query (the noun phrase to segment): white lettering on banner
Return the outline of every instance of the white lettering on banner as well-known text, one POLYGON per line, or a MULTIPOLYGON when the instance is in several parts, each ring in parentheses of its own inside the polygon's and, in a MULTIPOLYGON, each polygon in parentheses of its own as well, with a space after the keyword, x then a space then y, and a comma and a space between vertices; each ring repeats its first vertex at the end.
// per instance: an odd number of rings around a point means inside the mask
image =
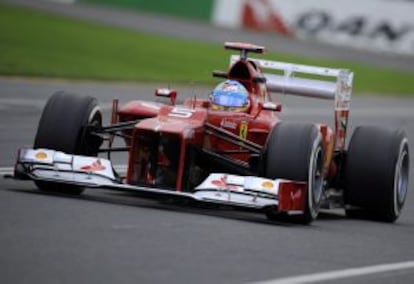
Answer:
MULTIPOLYGON (((232 27, 246 27, 261 30, 274 31, 285 35, 308 39, 312 38, 333 44, 394 53, 414 55, 414 7, 414 1, 354 0, 251 0, 230 1, 233 7, 229 7, 230 3, 225 0, 216 0, 215 13, 221 8, 226 8, 226 12, 231 11, 239 14, 232 17, 232 27)), ((214 23, 221 25, 220 21, 214 23)), ((225 11, 220 11, 222 16, 225 11)))
POLYGON ((369 22, 371 21, 368 17, 354 16, 340 20, 337 19, 326 11, 309 11, 299 16, 297 20, 296 27, 309 34, 316 35, 319 33, 324 32, 343 34, 353 38, 358 37, 364 37, 367 39, 374 39, 379 38, 391 42, 402 40, 414 31, 414 27, 407 24, 401 25, 396 25, 389 21, 383 20, 376 22, 369 22))

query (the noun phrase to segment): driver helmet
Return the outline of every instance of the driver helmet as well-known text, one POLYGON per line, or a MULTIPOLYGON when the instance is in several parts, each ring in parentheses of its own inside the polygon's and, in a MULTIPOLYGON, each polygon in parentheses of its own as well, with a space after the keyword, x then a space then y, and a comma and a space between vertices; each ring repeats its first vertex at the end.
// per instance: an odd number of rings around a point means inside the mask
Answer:
POLYGON ((225 110, 229 111, 240 112, 247 111, 250 105, 249 95, 247 90, 242 84, 237 81, 233 80, 227 80, 219 84, 213 91, 210 96, 211 106, 212 110, 225 110))

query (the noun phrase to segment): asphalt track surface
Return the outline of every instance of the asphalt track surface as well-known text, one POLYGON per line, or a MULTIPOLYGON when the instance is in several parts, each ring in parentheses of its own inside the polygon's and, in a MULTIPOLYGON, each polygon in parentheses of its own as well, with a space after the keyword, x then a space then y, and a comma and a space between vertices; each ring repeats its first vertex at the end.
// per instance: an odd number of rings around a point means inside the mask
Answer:
MULTIPOLYGON (((414 198, 412 182, 402 217, 393 225, 370 221, 346 219, 342 210, 324 211, 311 227, 269 222, 262 215, 228 210, 216 210, 161 203, 118 192, 89 190, 79 197, 39 193, 31 182, 19 182, 0 178, 0 283, 241 283, 271 280, 271 283, 404 283, 414 283, 414 247, 412 239, 414 232, 414 198)), ((55 91, 63 90, 95 96, 99 99, 107 119, 112 98, 119 97, 123 103, 133 99, 150 99, 157 84, 145 85, 64 81, 52 81, 0 78, 0 172, 8 171, 13 164, 17 147, 31 145, 42 108, 47 98, 55 91)), ((352 102, 351 115, 351 132, 356 125, 371 124, 405 128, 410 142, 410 148, 414 150, 414 100, 366 97, 355 97, 352 102)), ((283 104, 282 119, 332 122, 332 103, 323 101, 283 96, 277 97, 283 104)), ((174 85, 183 96, 207 96, 208 89, 174 85)), ((99 8, 67 6, 64 11, 82 11, 85 16, 103 13, 99 8)), ((399 68, 405 68, 404 62, 390 60, 399 68)), ((120 22, 139 21, 126 15, 120 22)), ((116 157, 116 164, 123 164, 125 157, 116 157)), ((379 66, 387 63, 377 58, 372 58, 379 66)), ((40 1, 15 1, 27 5, 40 1)), ((42 2, 46 6, 59 6, 42 2)), ((410 179, 414 178, 412 169, 410 179)))
MULTIPOLYGON (((321 283, 324 278, 326 283, 414 283, 414 247, 413 243, 414 225, 414 198, 412 182, 403 215, 394 225, 371 221, 346 219, 342 210, 324 211, 312 225, 306 226, 269 222, 260 214, 241 212, 225 209, 211 209, 165 203, 139 198, 130 194, 111 191, 88 190, 80 197, 46 194, 38 192, 32 183, 0 179, 0 283, 242 283, 278 279, 270 283, 321 283), (315 272, 328 274, 307 275, 315 272), (306 275, 300 278, 285 278, 306 275)), ((112 97, 119 97, 123 103, 133 99, 151 99, 154 88, 161 85, 144 85, 63 81, 52 81, 0 78, 0 167, 3 171, 13 165, 15 148, 31 145, 42 108, 48 96, 58 89, 95 96, 99 99, 107 120, 112 97)), ((356 125, 372 124, 406 128, 411 149, 414 149, 414 100, 365 97, 355 97, 352 102, 351 131, 356 125)), ((285 96, 277 96, 284 105, 282 113, 283 119, 314 121, 332 121, 332 102, 285 96)), ((196 95, 200 97, 207 96, 208 89, 175 85, 182 96, 196 95)), ((125 161, 118 156, 115 163, 120 164, 125 161)), ((411 169, 410 180, 414 178, 411 169)))

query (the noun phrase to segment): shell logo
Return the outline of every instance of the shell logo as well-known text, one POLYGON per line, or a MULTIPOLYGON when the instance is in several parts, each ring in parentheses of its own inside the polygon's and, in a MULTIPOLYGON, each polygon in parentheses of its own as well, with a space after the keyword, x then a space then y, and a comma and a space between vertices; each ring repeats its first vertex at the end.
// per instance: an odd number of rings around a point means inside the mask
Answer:
POLYGON ((46 159, 47 158, 47 154, 45 152, 41 151, 39 153, 38 151, 35 155, 36 158, 42 160, 46 159))
POLYGON ((244 122, 241 122, 239 132, 239 136, 240 138, 245 140, 247 139, 248 131, 248 123, 246 121, 242 121, 244 122))
POLYGON ((261 184, 263 188, 270 189, 274 187, 274 186, 273 182, 269 181, 265 181, 261 184))

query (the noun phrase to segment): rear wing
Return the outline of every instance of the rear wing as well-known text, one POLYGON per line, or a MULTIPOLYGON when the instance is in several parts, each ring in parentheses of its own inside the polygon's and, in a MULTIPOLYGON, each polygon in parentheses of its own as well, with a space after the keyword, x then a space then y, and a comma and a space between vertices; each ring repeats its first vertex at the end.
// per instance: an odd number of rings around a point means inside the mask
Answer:
MULTIPOLYGON (((264 70, 268 69, 282 71, 282 75, 268 73, 264 73, 266 80, 266 86, 268 91, 323 99, 334 100, 335 104, 335 120, 336 150, 344 150, 345 144, 345 139, 349 113, 353 82, 353 72, 346 69, 337 69, 314 66, 297 64, 253 58, 246 58, 264 70), (307 78, 300 78, 304 75, 316 75, 319 79, 307 78), (327 80, 323 80, 325 76, 327 80), (335 80, 329 79, 334 78, 335 80)), ((230 66, 241 59, 240 55, 232 55, 230 59, 230 66)))
MULTIPOLYGON (((335 100, 335 106, 344 109, 349 109, 349 105, 351 98, 353 79, 353 72, 346 69, 337 69, 297 64, 253 58, 248 58, 248 60, 253 62, 263 70, 268 69, 282 71, 284 75, 265 73, 267 89, 272 92, 279 92, 284 94, 288 94, 325 99, 331 100, 335 100), (322 77, 330 77, 336 78, 336 82, 329 80, 302 78, 300 76, 301 74, 316 75, 322 77)), ((232 55, 230 61, 230 66, 240 60, 240 55, 232 55)))

